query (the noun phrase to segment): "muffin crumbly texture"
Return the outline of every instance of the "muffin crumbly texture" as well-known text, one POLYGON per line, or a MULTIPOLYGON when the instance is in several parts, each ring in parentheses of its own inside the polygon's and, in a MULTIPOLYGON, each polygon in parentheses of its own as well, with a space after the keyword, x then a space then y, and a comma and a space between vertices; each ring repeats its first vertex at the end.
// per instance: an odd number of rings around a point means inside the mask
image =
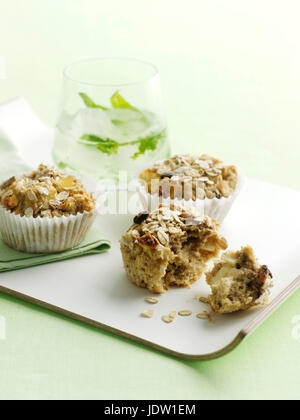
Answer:
POLYGON ((220 199, 223 197, 227 198, 231 196, 236 189, 238 182, 238 172, 236 167, 227 165, 215 158, 207 155, 202 155, 199 157, 195 157, 188 155, 177 155, 172 158, 156 164, 152 169, 148 169, 140 174, 140 178, 146 185, 147 192, 151 194, 158 194, 164 198, 192 200, 196 201, 198 199, 203 200, 206 198, 211 199, 215 198, 220 199))
POLYGON ((147 288, 153 293, 162 294, 171 287, 188 287, 199 279, 203 273, 209 260, 218 256, 219 252, 227 248, 227 241, 219 236, 217 229, 218 223, 207 217, 199 216, 195 211, 161 205, 160 208, 149 214, 145 212, 135 217, 134 224, 121 239, 121 249, 128 278, 134 284, 140 287, 147 288))
POLYGON ((44 165, 40 165, 38 170, 19 178, 13 177, 3 183, 0 187, 0 204, 6 209, 17 215, 29 217, 33 217, 50 218, 74 215, 86 212, 91 212, 95 207, 95 201, 92 195, 85 190, 81 182, 72 176, 67 175, 57 169, 48 167, 44 165))
POLYGON ((252 248, 248 246, 237 252, 228 252, 223 255, 221 259, 215 266, 211 272, 206 274, 207 282, 212 287, 212 294, 207 298, 209 303, 214 312, 221 314, 227 314, 240 311, 244 311, 260 304, 266 304, 268 300, 268 294, 269 290, 272 286, 272 280, 273 276, 267 266, 261 266, 256 259, 252 248))

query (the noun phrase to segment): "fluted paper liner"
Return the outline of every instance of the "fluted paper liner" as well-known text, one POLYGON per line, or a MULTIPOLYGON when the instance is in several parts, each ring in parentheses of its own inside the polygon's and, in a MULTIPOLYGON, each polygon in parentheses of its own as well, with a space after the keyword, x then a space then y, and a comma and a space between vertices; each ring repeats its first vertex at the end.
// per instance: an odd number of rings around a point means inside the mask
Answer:
POLYGON ((148 193, 142 184, 139 188, 140 199, 145 210, 151 211, 156 209, 160 204, 173 205, 177 205, 186 208, 195 208, 203 215, 209 216, 217 221, 221 224, 225 219, 230 211, 236 199, 242 190, 244 183, 244 176, 239 172, 237 186, 233 194, 227 198, 223 197, 219 199, 215 198, 211 199, 205 198, 204 200, 196 199, 198 200, 171 199, 169 198, 165 199, 157 194, 152 194, 148 193))
POLYGON ((0 232, 5 243, 12 248, 24 252, 42 254, 60 252, 78 246, 84 239, 88 231, 92 225, 96 217, 96 211, 88 212, 67 217, 41 218, 27 217, 14 214, 0 205, 0 232))

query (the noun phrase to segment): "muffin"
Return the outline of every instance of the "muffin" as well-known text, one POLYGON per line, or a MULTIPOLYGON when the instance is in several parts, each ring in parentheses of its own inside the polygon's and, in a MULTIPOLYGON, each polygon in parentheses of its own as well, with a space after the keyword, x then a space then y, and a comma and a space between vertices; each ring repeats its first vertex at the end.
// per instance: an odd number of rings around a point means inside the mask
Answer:
POLYGON ((188 210, 181 208, 161 205, 158 209, 150 213, 144 212, 135 217, 133 226, 125 233, 121 240, 121 250, 128 279, 134 284, 142 288, 146 288, 153 293, 162 294, 171 287, 188 287, 199 279, 205 270, 208 261, 218 256, 219 252, 227 248, 227 242, 219 235, 217 230, 218 224, 208 217, 199 215, 194 209, 188 210))
POLYGON ((202 214, 207 215, 217 220, 221 223, 225 218, 229 211, 242 186, 242 178, 235 166, 227 165, 221 161, 213 157, 206 155, 195 157, 188 155, 177 155, 172 158, 156 164, 150 169, 146 170, 140 174, 140 180, 142 184, 141 193, 143 203, 149 210, 157 207, 159 203, 170 202, 187 207, 196 207, 202 214))
POLYGON ((13 248, 24 252, 35 253, 46 253, 62 251, 77 246, 82 242, 96 215, 94 196, 86 191, 81 181, 54 168, 40 165, 38 170, 17 178, 13 177, 3 183, 0 187, 0 232, 5 243, 13 248))
POLYGON ((223 255, 220 261, 216 263, 212 271, 206 274, 207 282, 212 287, 212 293, 208 298, 208 302, 214 312, 221 314, 227 314, 240 311, 244 311, 261 304, 266 304, 268 301, 268 294, 269 290, 272 286, 272 274, 266 265, 261 266, 256 259, 252 247, 248 246, 237 252, 228 252, 223 255))

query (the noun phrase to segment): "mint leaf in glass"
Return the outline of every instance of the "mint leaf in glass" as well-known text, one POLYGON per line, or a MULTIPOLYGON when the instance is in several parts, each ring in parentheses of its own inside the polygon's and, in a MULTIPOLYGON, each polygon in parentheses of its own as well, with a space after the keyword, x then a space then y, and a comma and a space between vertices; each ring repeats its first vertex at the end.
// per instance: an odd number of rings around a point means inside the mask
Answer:
POLYGON ((112 95, 111 100, 112 108, 105 108, 95 103, 87 94, 83 93, 79 94, 85 104, 89 108, 97 108, 102 110, 94 111, 99 113, 99 120, 101 131, 100 135, 86 134, 82 135, 79 142, 88 145, 94 145, 100 151, 108 155, 118 154, 120 148, 127 146, 137 146, 138 150, 131 158, 135 160, 139 157, 143 155, 148 151, 155 151, 158 147, 158 142, 166 136, 166 129, 156 134, 148 132, 153 122, 151 119, 152 114, 144 113, 133 106, 129 103, 120 95, 119 90, 112 95), (111 139, 116 137, 119 141, 111 139), (128 141, 130 138, 135 140, 128 141), (113 129, 109 124, 113 125, 113 129))
POLYGON ((91 143, 97 144, 97 149, 102 152, 109 155, 116 154, 117 154, 120 146, 120 144, 116 141, 109 139, 103 139, 97 136, 93 135, 83 135, 80 140, 84 140, 91 143))
POLYGON ((139 110, 130 104, 122 97, 118 91, 114 93, 111 98, 111 103, 113 107, 113 108, 126 109, 130 109, 136 112, 140 112, 139 110))
POLYGON ((98 108, 103 110, 106 111, 109 109, 100 105, 98 105, 85 93, 80 92, 79 95, 82 99, 86 106, 90 108, 98 108))
POLYGON ((139 140, 139 151, 132 156, 132 159, 136 159, 140 156, 145 154, 147 150, 148 151, 154 151, 157 149, 160 139, 166 135, 165 131, 162 132, 162 133, 152 136, 147 137, 139 140))

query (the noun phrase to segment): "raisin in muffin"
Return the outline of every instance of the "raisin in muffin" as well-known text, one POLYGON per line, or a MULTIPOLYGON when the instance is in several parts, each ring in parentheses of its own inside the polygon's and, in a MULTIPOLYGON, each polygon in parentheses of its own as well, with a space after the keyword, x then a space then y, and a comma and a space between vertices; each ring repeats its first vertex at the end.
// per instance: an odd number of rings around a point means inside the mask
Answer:
POLYGON ((130 281, 140 287, 147 288, 153 293, 162 294, 171 287, 188 287, 199 279, 205 270, 208 261, 218 256, 219 252, 227 248, 227 242, 217 232, 218 224, 208 217, 199 216, 196 211, 175 207, 162 206, 158 209, 149 214, 148 212, 142 213, 135 217, 134 224, 121 239, 121 250, 127 275, 130 281))
POLYGON ((96 214, 95 207, 95 201, 93 195, 86 191, 81 181, 54 168, 50 168, 41 164, 37 170, 18 178, 12 177, 0 185, 0 230, 3 240, 11 247, 22 251, 36 253, 56 252, 77 246, 84 238, 93 221, 96 214))
POLYGON ((169 201, 184 206, 195 206, 205 214, 222 222, 228 213, 242 186, 242 178, 235 166, 227 165, 218 159, 207 155, 202 155, 198 157, 194 157, 189 155, 176 155, 170 159, 157 163, 150 169, 146 170, 140 174, 140 180, 142 184, 141 193, 143 201, 150 211, 150 205, 157 205, 165 201, 169 201))
POLYGON ((228 252, 223 255, 220 261, 216 263, 212 271, 206 274, 207 282, 212 287, 212 294, 207 298, 209 303, 214 312, 221 314, 225 314, 247 310, 259 304, 266 304, 268 300, 268 292, 272 284, 271 280, 273 277, 267 266, 261 266, 256 259, 252 247, 248 246, 237 252, 228 252))

